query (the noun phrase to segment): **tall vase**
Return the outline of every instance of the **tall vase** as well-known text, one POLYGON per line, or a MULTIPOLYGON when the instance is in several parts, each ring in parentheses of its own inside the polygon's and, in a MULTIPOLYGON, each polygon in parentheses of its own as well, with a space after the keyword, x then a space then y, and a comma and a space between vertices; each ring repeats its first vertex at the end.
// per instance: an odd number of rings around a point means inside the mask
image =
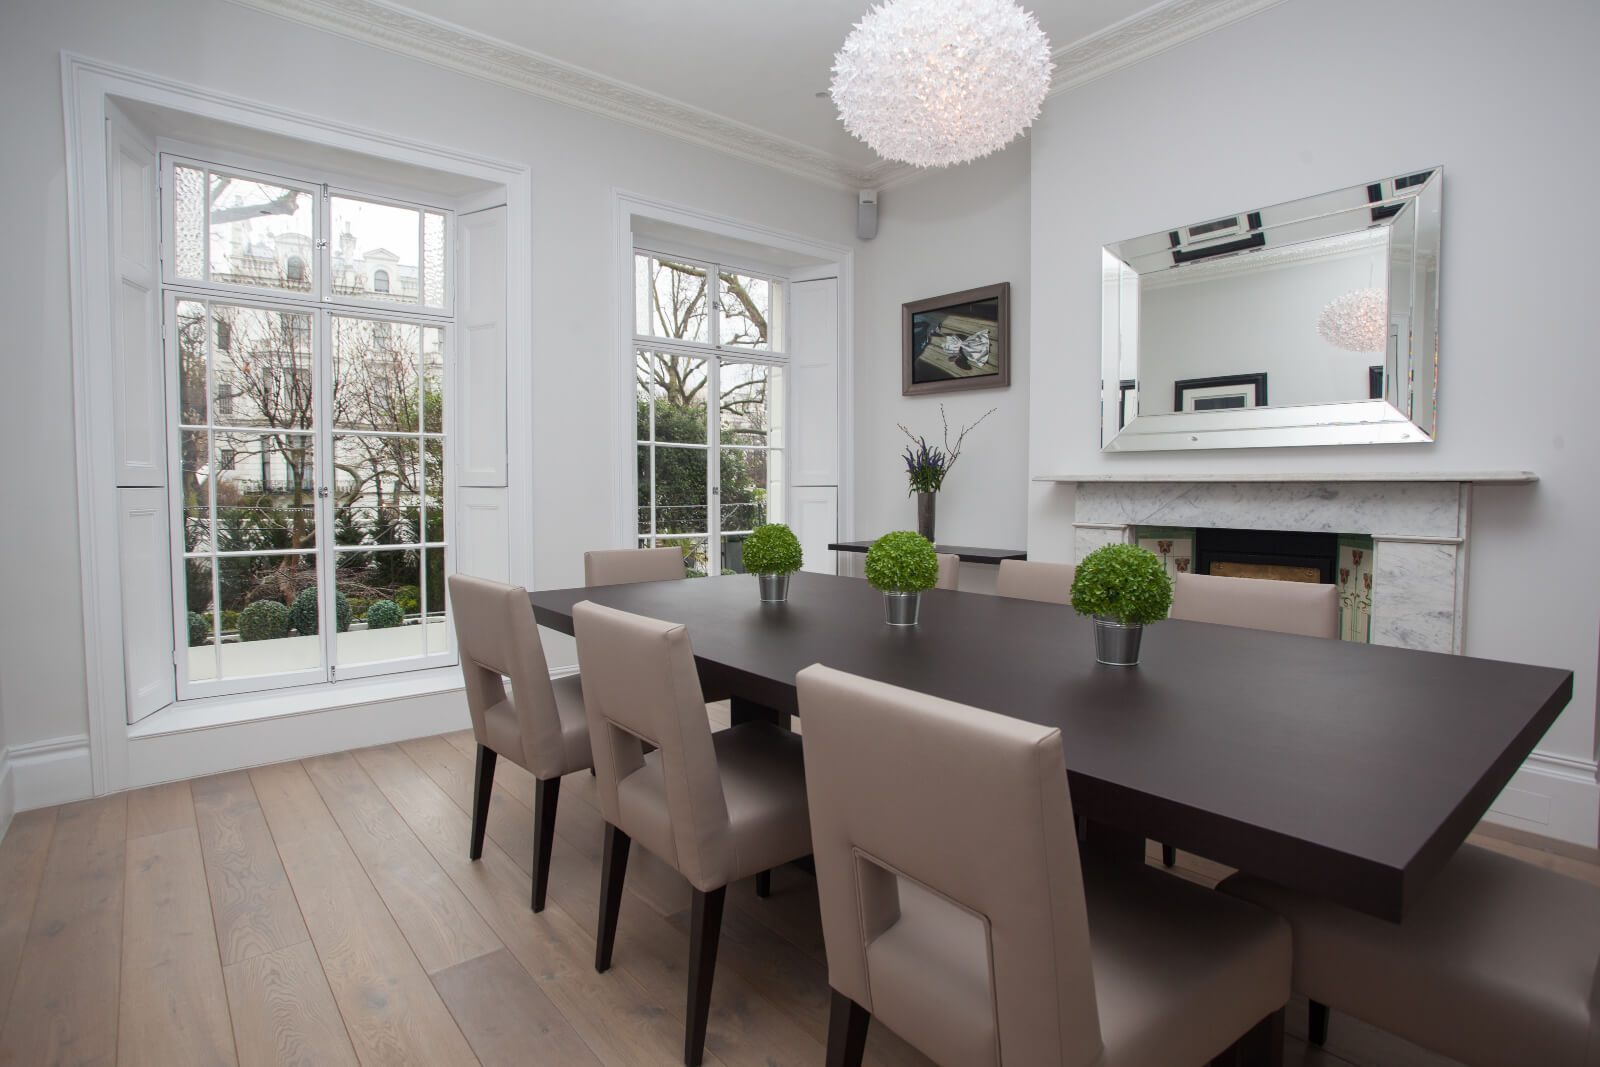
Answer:
POLYGON ((917 492, 917 532, 931 543, 935 541, 935 515, 936 493, 930 492, 917 492))

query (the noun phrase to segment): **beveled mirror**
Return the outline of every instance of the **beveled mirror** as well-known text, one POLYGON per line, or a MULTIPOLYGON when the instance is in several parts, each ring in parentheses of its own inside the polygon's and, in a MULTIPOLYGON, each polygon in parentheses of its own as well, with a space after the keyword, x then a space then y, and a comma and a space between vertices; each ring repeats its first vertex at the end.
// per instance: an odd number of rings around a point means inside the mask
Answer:
POLYGON ((1243 212, 1108 245, 1103 249, 1102 451, 1431 442, 1436 427, 1438 294, 1442 169, 1435 167, 1266 208, 1243 212))

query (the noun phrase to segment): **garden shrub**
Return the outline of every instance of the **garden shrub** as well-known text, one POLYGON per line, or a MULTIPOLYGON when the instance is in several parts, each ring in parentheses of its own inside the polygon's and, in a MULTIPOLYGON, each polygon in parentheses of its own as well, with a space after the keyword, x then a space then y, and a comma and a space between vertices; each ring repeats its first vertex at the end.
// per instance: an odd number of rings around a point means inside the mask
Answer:
POLYGON ((208 616, 190 611, 187 618, 188 632, 188 643, 190 647, 205 645, 211 636, 211 624, 208 616))
POLYGON ((238 620, 240 637, 245 641, 273 640, 286 637, 289 629, 290 609, 280 602, 273 600, 261 600, 250 603, 241 613, 238 620))
POLYGON ((372 604, 367 611, 366 618, 368 629, 380 629, 398 627, 403 624, 405 612, 394 600, 381 600, 372 604))
MULTIPOLYGON (((317 589, 307 588, 298 594, 290 608, 290 624, 300 635, 314 635, 318 633, 319 619, 317 589)), ((352 606, 343 593, 336 591, 336 618, 337 632, 347 632, 353 615, 352 606)))

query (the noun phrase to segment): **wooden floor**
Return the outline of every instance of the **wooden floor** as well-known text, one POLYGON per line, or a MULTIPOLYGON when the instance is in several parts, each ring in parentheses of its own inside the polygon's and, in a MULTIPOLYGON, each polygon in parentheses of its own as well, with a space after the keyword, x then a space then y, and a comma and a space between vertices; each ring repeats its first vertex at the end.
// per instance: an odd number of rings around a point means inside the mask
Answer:
MULTIPOLYGON (((474 745, 464 732, 124 793, 17 815, 0 848, 0 1064, 301 1064, 305 1065, 602 1064, 618 1067, 681 1063, 689 893, 683 879, 635 848, 611 972, 598 976, 592 964, 601 835, 591 778, 583 773, 564 780, 547 910, 536 916, 528 908, 533 781, 502 759, 482 862, 466 861, 474 745)), ((813 880, 792 868, 774 872, 772 897, 757 900, 750 882, 729 888, 705 1062, 726 1065, 821 1064, 829 996, 813 880)), ((1304 1002, 1291 1006, 1286 1061, 1292 1065, 1442 1065, 1448 1062, 1337 1014, 1326 1051, 1306 1046, 1304 1002)), ((1600 865, 1505 840, 1479 837, 1480 842, 1600 882, 1600 865)), ((884 1028, 872 1027, 867 1062, 905 1067, 929 1062, 884 1028)), ((1225 869, 1184 856, 1177 873, 1212 883, 1225 869)))

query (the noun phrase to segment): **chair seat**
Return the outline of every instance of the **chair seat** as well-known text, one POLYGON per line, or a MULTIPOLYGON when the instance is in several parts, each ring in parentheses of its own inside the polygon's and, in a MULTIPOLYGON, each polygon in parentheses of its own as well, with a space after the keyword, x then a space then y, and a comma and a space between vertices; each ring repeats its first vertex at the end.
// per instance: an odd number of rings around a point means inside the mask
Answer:
MULTIPOLYGON (((753 721, 711 734, 729 818, 728 832, 733 864, 727 881, 748 877, 811 853, 801 737, 767 723, 753 721)), ((623 822, 631 827, 630 837, 668 862, 676 855, 659 750, 645 755, 643 766, 618 783, 618 800, 623 822)), ((709 892, 720 885, 695 886, 709 892)))
POLYGON ((1593 1067, 1600 1052, 1600 1005, 1600 888, 1475 846, 1463 846, 1411 907, 1403 923, 1394 924, 1255 878, 1237 875, 1223 882, 1222 891, 1274 910, 1289 919, 1295 939, 1294 988, 1315 1000, 1434 1050, 1479 1067, 1593 1067))
MULTIPOLYGON (((587 720, 585 716, 580 676, 574 674, 551 680, 551 684, 561 728, 560 749, 561 768, 555 777, 591 767, 592 761, 587 720)), ((512 701, 504 701, 487 708, 484 715, 485 738, 483 742, 498 754, 537 775, 539 771, 531 765, 530 754, 523 752, 522 729, 512 701)))
POLYGON ((1259 1020, 1282 1007, 1286 1001, 1292 949, 1289 925, 1276 915, 1225 897, 1175 876, 1151 868, 1102 865, 1084 857, 1084 875, 1097 1004, 1105 1050, 1103 1067, 1168 1067, 1179 1063, 1207 1063, 1259 1020))

